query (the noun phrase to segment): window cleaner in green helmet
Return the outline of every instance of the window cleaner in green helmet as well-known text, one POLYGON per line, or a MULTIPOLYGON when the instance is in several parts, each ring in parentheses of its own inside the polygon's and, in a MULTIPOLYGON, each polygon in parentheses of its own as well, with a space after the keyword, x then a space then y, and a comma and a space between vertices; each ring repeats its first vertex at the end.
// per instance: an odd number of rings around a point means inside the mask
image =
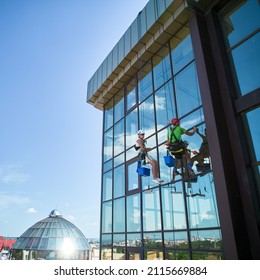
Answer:
POLYGON ((139 130, 137 134, 138 139, 136 141, 135 148, 138 153, 139 160, 144 160, 145 164, 151 164, 152 168, 153 182, 159 184, 160 184, 165 181, 161 179, 159 177, 159 172, 158 163, 152 156, 147 153, 152 150, 152 149, 145 146, 146 142, 145 136, 145 132, 143 130, 139 130))

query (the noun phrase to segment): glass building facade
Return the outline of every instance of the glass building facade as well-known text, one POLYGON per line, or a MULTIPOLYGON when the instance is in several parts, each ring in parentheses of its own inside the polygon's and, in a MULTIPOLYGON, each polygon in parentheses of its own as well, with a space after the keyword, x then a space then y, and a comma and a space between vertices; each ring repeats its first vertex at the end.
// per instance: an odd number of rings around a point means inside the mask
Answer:
POLYGON ((199 259, 260 259, 260 195, 259 168, 260 135, 258 122, 260 118, 260 87, 260 45, 259 38, 260 8, 258 0, 240 1, 165 1, 150 0, 90 80, 88 84, 87 102, 104 112, 103 135, 102 180, 100 240, 100 259, 158 260, 199 259), (164 161, 167 152, 165 143, 170 125, 169 121, 177 116, 180 120, 181 126, 190 132, 195 125, 200 133, 190 137, 185 134, 182 139, 187 140, 193 157, 195 178, 185 177, 185 174, 172 177, 172 168, 167 166, 164 161), (154 184, 151 177, 140 176, 136 171, 138 158, 134 147, 139 129, 144 129, 148 147, 153 149, 148 153, 159 162, 160 177, 165 181, 160 185, 154 184), (195 154, 201 150, 203 145, 207 145, 207 152, 202 161, 195 154))
POLYGON ((25 231, 17 240, 12 247, 11 254, 12 259, 21 260, 38 260, 42 259, 49 260, 65 259, 76 260, 85 260, 90 258, 90 253, 91 249, 86 238, 80 230, 72 223, 62 217, 59 211, 55 209, 50 214, 48 217, 36 223, 25 231))

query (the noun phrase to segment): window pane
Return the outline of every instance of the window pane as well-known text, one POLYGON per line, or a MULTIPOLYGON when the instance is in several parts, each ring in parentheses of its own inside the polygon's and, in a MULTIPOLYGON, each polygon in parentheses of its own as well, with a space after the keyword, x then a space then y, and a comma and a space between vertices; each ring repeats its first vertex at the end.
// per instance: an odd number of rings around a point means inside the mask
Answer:
POLYGON ((209 173, 201 177, 199 175, 197 182, 192 184, 192 189, 189 190, 187 198, 188 212, 189 222, 190 228, 200 228, 215 227, 220 226, 219 222, 217 205, 216 201, 215 190, 212 173, 209 173))
POLYGON ((50 236, 50 229, 49 228, 45 228, 42 236, 44 237, 47 236, 45 237, 50 236))
POLYGON ((127 188, 128 186, 128 191, 129 191, 133 190, 138 189, 138 179, 137 166, 137 162, 135 162, 133 163, 128 165, 128 181, 127 181, 128 183, 127 188))
POLYGON ((162 245, 162 233, 160 232, 148 232, 150 233, 145 233, 143 234, 144 238, 144 247, 146 247, 151 248, 151 247, 155 248, 163 246, 162 245))
POLYGON ((139 102, 141 102, 152 93, 152 78, 151 69, 151 65, 152 64, 148 63, 138 72, 138 90, 139 102))
POLYGON ((125 246, 125 234, 114 234, 113 237, 113 246, 125 246))
POLYGON ((123 198, 119 199, 114 200, 114 208, 113 210, 114 214, 114 218, 113 223, 114 221, 114 226, 113 231, 116 232, 125 232, 125 199, 123 198))
MULTIPOLYGON (((189 129, 195 127, 193 126, 198 126, 198 124, 204 122, 204 115, 202 107, 194 112, 186 116, 184 117, 186 118, 181 119, 181 126, 185 128, 185 129, 189 129)), ((183 137, 181 137, 185 140, 193 139, 193 138, 196 134, 190 138, 189 136, 183 135, 183 137), (185 139, 186 138, 188 139, 185 139)))
POLYGON ((236 48, 232 51, 232 55, 234 66, 236 71, 237 79, 240 89, 241 94, 244 95, 260 87, 260 51, 259 53, 260 47, 260 33, 258 33, 252 37, 244 43, 236 48))
POLYGON ((131 150, 130 148, 127 152, 126 150, 126 161, 127 161, 137 156, 138 152, 133 148, 131 150))
POLYGON ((260 57, 259 53, 260 43, 259 27, 260 23, 260 8, 259 1, 255 0, 245 1, 242 3, 235 3, 226 6, 220 14, 223 25, 223 29, 229 45, 227 48, 229 52, 231 46, 233 48, 230 53, 233 64, 231 68, 235 70, 235 76, 234 81, 238 84, 239 94, 244 95, 260 87, 260 57))
POLYGON ((124 116, 124 90, 122 89, 115 97, 114 101, 115 105, 114 108, 114 119, 115 119, 114 121, 115 123, 119 120, 124 116))
POLYGON ((192 251, 192 260, 224 260, 224 255, 223 253, 213 252, 198 252, 192 251))
POLYGON ((212 249, 217 250, 221 250, 223 249, 222 238, 220 230, 207 230, 203 231, 191 231, 191 245, 193 249, 205 249, 210 250, 212 249))
POLYGON ((32 246, 31 249, 38 249, 39 243, 41 239, 42 238, 35 238, 32 246))
POLYGON ((121 247, 119 248, 114 248, 113 251, 113 260, 124 260, 126 259, 125 250, 125 249, 121 247))
POLYGON ((144 192, 143 201, 143 230, 145 231, 160 230, 161 228, 160 204, 159 197, 159 190, 157 189, 153 189, 153 191, 149 193, 144 192))
POLYGON ((132 80, 126 88, 126 92, 127 96, 126 95, 127 103, 127 111, 133 107, 135 104, 136 106, 136 93, 135 80, 132 80))
MULTIPOLYGON (((160 178, 164 180, 164 183, 171 182, 172 178, 172 172, 173 172, 172 168, 169 168, 165 163, 164 158, 167 154, 166 146, 165 145, 161 145, 160 147, 159 145, 159 162, 160 174, 160 178)), ((165 133, 163 140, 164 138, 164 143, 166 138, 167 140, 167 137, 165 133)), ((164 186, 164 188, 167 188, 167 186, 164 186)), ((166 131, 166 130, 167 129, 163 130, 166 131)))
POLYGON ((113 100, 109 101, 105 106, 104 119, 104 128, 105 132, 109 127, 111 127, 113 123, 113 100))
POLYGON ((140 232, 141 230, 140 205, 140 194, 136 194, 127 197, 127 231, 130 232, 140 232))
POLYGON ((122 165, 114 169, 114 197, 116 198, 124 195, 125 193, 125 176, 124 165, 122 165))
POLYGON ((111 246, 112 244, 112 235, 110 234, 102 234, 101 245, 107 246, 111 246))
POLYGON ((196 70, 195 65, 195 63, 192 63, 175 77, 175 86, 177 102, 178 114, 179 118, 180 117, 186 114, 192 110, 196 108, 202 104, 201 99, 198 82, 196 70))
POLYGON ((173 67, 174 74, 181 70, 183 67, 192 61, 194 57, 193 52, 192 46, 191 39, 190 35, 187 34, 187 37, 183 40, 176 37, 173 38, 170 42, 171 50, 172 50, 171 54, 173 67))
MULTIPOLYGON (((176 114, 175 109, 175 103, 173 93, 173 88, 172 81, 171 81, 158 90, 155 94, 155 104, 156 112, 157 130, 159 130, 168 125, 168 121, 172 119, 176 114)), ((165 141, 166 137, 164 140, 165 141)))
POLYGON ((225 32, 228 37, 229 44, 231 47, 233 46, 247 36, 252 33, 259 28, 260 24, 260 18, 259 16, 260 12, 260 8, 259 1, 255 0, 246 1, 242 6, 238 6, 235 10, 230 12, 225 10, 224 13, 228 15, 224 17, 225 32))
POLYGON ((147 260, 163 260, 163 251, 155 250, 148 249, 150 250, 145 250, 144 253, 144 259, 147 260))
MULTIPOLYGON (((141 177, 141 182, 142 190, 145 190, 149 192, 152 189, 150 188, 154 186, 153 185, 152 183, 154 182, 151 182, 151 177, 150 177, 151 175, 149 176, 141 176, 140 179, 141 177)), ((143 167, 150 169, 150 175, 151 173, 152 175, 151 165, 149 164, 147 165, 146 165, 143 167)), ((156 185, 155 182, 154 185, 156 185)))
POLYGON ((131 112, 131 113, 127 115, 126 120, 126 149, 134 145, 136 141, 137 137, 138 128, 138 124, 137 109, 136 109, 131 112))
POLYGON ((163 216, 163 220, 164 230, 182 229, 186 229, 187 228, 186 224, 185 211, 184 201, 182 189, 182 182, 178 182, 177 184, 167 186, 162 189, 162 201, 163 211, 162 209, 163 216))
MULTIPOLYGON (((156 135, 151 136, 153 137, 149 137, 148 140, 146 136, 145 139, 147 140, 146 147, 152 148, 156 146, 156 135)), ((153 155, 151 156, 156 159, 157 157, 156 153, 156 149, 152 149, 154 150, 149 151, 149 155, 153 155)))
POLYGON ((166 82, 172 77, 170 63, 169 50, 168 45, 164 47, 153 57, 152 63, 153 62, 154 85, 155 89, 155 90, 166 82))
POLYGON ((188 239, 187 232, 185 231, 183 232, 165 232, 164 235, 164 239, 165 247, 174 248, 181 250, 183 249, 187 249, 189 248, 188 243, 188 239))
POLYGON ((46 250, 48 247, 49 238, 41 238, 41 243, 40 241, 39 249, 41 249, 46 250))
POLYGON ((113 130, 112 128, 104 134, 104 153, 103 158, 104 156, 104 161, 106 161, 110 159, 111 157, 112 159, 113 143, 113 130))
POLYGON ((55 250, 56 248, 56 238, 49 238, 48 249, 49 250, 55 250))
POLYGON ((145 132, 145 136, 148 137, 153 134, 154 134, 155 130, 155 126, 154 107, 153 96, 151 96, 151 97, 141 104, 139 108, 140 112, 139 116, 140 120, 140 126, 145 132))
POLYGON ((102 208, 102 233, 111 233, 112 231, 112 202, 110 201, 108 202, 103 203, 102 208))
POLYGON ((112 169, 112 160, 107 161, 109 162, 104 163, 103 168, 103 172, 107 172, 108 170, 112 169))
POLYGON ((111 260, 112 256, 112 249, 108 248, 101 248, 101 260, 111 260))
POLYGON ((31 249, 31 246, 35 238, 31 237, 32 238, 27 238, 27 242, 25 246, 23 247, 26 249, 31 249))
POLYGON ((132 247, 140 247, 142 244, 142 239, 141 234, 137 233, 133 234, 127 234, 127 246, 132 247))
POLYGON ((111 199, 112 199, 112 171, 108 172, 103 175, 103 201, 105 201, 111 199))
POLYGON ((161 131, 157 133, 158 140, 158 144, 162 144, 163 143, 166 141, 167 137, 168 128, 166 128, 161 131))
POLYGON ((253 145, 253 148, 255 157, 255 161, 260 161, 260 128, 259 124, 260 116, 260 109, 258 106, 258 108, 246 114, 247 119, 253 145))
POLYGON ((114 154, 115 156, 124 151, 124 132, 124 119, 121 120, 121 121, 117 123, 114 127, 114 154))
POLYGON ((188 252, 175 250, 174 251, 168 250, 166 251, 165 252, 165 260, 190 260, 190 257, 188 252))
POLYGON ((114 158, 114 167, 115 167, 123 163, 124 163, 124 153, 121 154, 114 158))

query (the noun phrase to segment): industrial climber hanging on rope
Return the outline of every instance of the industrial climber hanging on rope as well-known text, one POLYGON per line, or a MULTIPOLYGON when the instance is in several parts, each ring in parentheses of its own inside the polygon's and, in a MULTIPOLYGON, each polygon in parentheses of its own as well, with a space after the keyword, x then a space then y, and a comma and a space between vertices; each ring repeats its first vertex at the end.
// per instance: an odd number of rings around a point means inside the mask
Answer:
POLYGON ((146 143, 146 139, 144 138, 145 134, 146 133, 142 130, 139 130, 137 134, 138 138, 136 142, 135 147, 136 151, 138 151, 138 157, 141 162, 143 160, 145 164, 151 164, 152 166, 153 182, 156 183, 160 184, 165 180, 160 179, 159 177, 159 173, 158 162, 149 155, 148 152, 152 150, 151 148, 147 148, 145 145, 146 143))
MULTIPOLYGON (((180 127, 180 120, 177 118, 173 118, 171 122, 172 126, 170 128, 168 132, 166 146, 167 144, 167 148, 171 154, 175 157, 177 163, 181 161, 184 168, 187 166, 187 170, 184 172, 191 176, 192 176, 196 175, 192 169, 192 165, 193 165, 190 158, 190 153, 187 152, 187 144, 185 144, 185 142, 181 140, 181 136, 184 134, 190 136, 194 135, 195 131, 196 133, 198 128, 194 127, 192 132, 188 132, 185 128, 180 127)), ((177 169, 177 168, 181 168, 180 167, 175 165, 173 171, 173 176, 172 180, 174 180, 175 175, 179 173, 177 169)))

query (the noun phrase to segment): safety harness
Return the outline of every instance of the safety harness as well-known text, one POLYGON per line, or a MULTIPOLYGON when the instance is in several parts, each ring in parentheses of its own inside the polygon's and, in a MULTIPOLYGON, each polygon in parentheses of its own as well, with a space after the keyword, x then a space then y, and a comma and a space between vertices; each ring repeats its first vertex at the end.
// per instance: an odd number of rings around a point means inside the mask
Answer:
MULTIPOLYGON (((142 151, 140 146, 136 146, 136 145, 135 143, 134 147, 136 151, 140 150, 138 154, 138 159, 141 160, 145 160, 147 153, 146 151, 142 151)), ((146 141, 145 139, 138 138, 142 141, 143 146, 145 147, 146 141)))
POLYGON ((185 155, 185 147, 184 142, 180 139, 181 140, 177 140, 176 135, 175 137, 174 130, 175 130, 177 126, 173 127, 175 128, 170 128, 171 133, 170 134, 169 144, 168 149, 172 155, 173 154, 176 158, 181 158, 184 153, 185 155))

